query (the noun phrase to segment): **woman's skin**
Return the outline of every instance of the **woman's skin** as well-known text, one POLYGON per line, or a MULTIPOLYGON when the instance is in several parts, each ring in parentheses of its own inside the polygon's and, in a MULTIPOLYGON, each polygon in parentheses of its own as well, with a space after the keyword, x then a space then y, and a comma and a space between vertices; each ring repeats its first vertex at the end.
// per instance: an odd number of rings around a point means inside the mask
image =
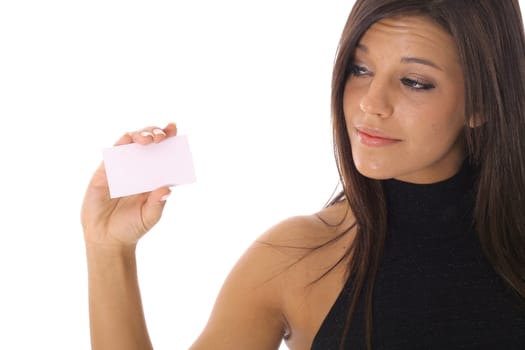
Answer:
POLYGON ((358 171, 368 177, 380 179, 392 178, 413 183, 432 183, 453 176, 464 158, 463 139, 458 137, 465 126, 464 103, 464 79, 453 39, 439 27, 421 18, 406 18, 402 20, 387 19, 375 24, 363 36, 356 51, 353 66, 354 77, 347 81, 344 98, 344 111, 352 148, 352 155, 358 171), (383 136, 389 140, 370 138, 367 134, 383 136))
MULTIPOLYGON (((453 40, 439 27, 423 18, 407 17, 398 19, 385 19, 373 25, 362 38, 354 64, 354 73, 345 87, 344 109, 356 164, 360 173, 373 178, 393 178, 416 183, 428 183, 446 179, 457 171, 464 156, 463 141, 459 135, 464 125, 463 110, 463 78, 453 40), (428 66, 429 61, 440 68, 428 66)), ((325 277, 312 285, 308 285, 337 262, 354 238, 355 230, 351 231, 341 239, 302 258, 307 250, 290 247, 316 246, 329 240, 353 223, 353 217, 345 201, 313 215, 290 218, 269 229, 244 253, 228 276, 218 296, 209 321, 191 349, 198 350, 228 350, 237 349, 276 350, 284 336, 291 350, 310 350, 312 341, 345 282, 345 264, 341 264, 325 277), (345 219, 337 229, 322 222, 338 223, 345 219)), ((93 176, 86 193, 82 209, 82 222, 87 251, 92 349, 152 349, 143 315, 136 269, 135 250, 138 240, 156 224, 161 216, 169 188, 161 188, 152 192, 118 199, 110 199, 104 169, 102 164, 93 176)), ((165 138, 176 135, 176 125, 170 124, 164 128, 152 127, 124 135, 116 144, 162 142, 165 138)), ((174 329, 173 336, 185 331, 174 329)))

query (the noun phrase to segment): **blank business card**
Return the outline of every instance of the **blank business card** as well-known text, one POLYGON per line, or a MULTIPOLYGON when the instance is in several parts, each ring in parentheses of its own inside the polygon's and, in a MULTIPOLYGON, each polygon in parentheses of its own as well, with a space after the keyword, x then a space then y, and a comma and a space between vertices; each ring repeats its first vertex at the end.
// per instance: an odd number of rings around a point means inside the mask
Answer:
POLYGON ((141 145, 136 143, 121 145, 103 149, 103 156, 111 198, 126 196, 151 191, 160 187, 186 184, 195 182, 195 174, 193 161, 187 137, 186 135, 170 137, 157 144, 141 145))

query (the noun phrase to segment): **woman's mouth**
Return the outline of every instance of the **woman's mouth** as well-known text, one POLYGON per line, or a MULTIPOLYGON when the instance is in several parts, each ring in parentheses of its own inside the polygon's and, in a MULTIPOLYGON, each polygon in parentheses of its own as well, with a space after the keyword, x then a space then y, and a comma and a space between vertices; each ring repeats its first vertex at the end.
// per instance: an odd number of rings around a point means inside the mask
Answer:
POLYGON ((361 143, 367 146, 376 147, 386 146, 401 142, 401 140, 390 137, 386 135, 380 131, 372 129, 360 128, 355 128, 356 132, 361 143))

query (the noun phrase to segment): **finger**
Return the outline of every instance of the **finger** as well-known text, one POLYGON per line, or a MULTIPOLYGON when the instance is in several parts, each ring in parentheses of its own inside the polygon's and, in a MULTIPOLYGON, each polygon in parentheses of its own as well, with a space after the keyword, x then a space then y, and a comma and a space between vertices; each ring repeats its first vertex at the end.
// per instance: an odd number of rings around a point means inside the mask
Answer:
POLYGON ((155 225, 161 218, 162 212, 168 198, 171 193, 170 187, 162 187, 151 192, 148 197, 142 208, 143 221, 146 226, 149 229, 155 225))
POLYGON ((163 129, 158 128, 154 128, 152 131, 153 137, 154 142, 157 143, 161 142, 163 140, 167 137, 167 135, 163 129))
POLYGON ((155 126, 149 126, 136 131, 130 133, 130 134, 132 138, 133 142, 145 145, 154 142, 155 140, 156 135, 154 134, 154 130, 159 128, 155 126))
POLYGON ((170 123, 163 129, 166 134, 167 138, 168 137, 176 136, 177 132, 177 127, 175 123, 170 123))
POLYGON ((124 135, 120 137, 118 141, 114 144, 115 146, 120 145, 128 144, 133 142, 132 138, 130 134, 131 133, 125 133, 124 135))
POLYGON ((156 128, 153 129, 152 132, 154 136, 154 143, 158 143, 162 141, 168 137, 176 136, 177 132, 177 128, 175 123, 169 123, 164 129, 156 128))
POLYGON ((148 144, 152 142, 158 143, 162 141, 167 137, 175 136, 177 133, 177 128, 175 123, 170 123, 163 129, 156 126, 152 126, 146 127, 140 130, 129 133, 132 139, 132 141, 143 145, 148 144))
POLYGON ((153 203, 158 202, 165 202, 170 195, 171 195, 171 191, 170 187, 166 186, 159 188, 151 192, 147 200, 153 203))

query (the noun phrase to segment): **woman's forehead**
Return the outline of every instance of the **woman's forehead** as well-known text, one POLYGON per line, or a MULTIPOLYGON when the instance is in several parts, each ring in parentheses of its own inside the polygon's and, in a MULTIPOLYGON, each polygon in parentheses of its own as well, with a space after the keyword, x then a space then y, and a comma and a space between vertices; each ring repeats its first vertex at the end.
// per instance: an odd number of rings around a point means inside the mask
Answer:
POLYGON ((434 58, 446 64, 459 62, 456 46, 452 36, 436 23, 429 19, 422 17, 409 16, 411 17, 403 17, 383 19, 373 24, 365 33, 360 40, 356 51, 363 51, 372 55, 377 54, 383 55, 385 50, 389 50, 389 55, 394 55, 399 54, 400 56, 413 55, 430 55, 434 58))

